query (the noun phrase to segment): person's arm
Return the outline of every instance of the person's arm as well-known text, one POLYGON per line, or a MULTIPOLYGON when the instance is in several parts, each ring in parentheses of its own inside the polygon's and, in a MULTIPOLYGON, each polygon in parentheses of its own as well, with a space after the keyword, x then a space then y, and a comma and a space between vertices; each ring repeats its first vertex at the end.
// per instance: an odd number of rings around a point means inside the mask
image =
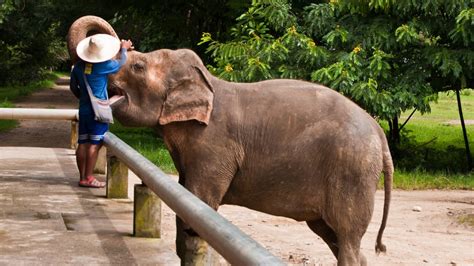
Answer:
POLYGON ((131 50, 135 47, 133 47, 133 43, 129 40, 122 40, 121 43, 121 55, 119 63, 119 67, 120 67, 125 64, 127 57, 127 50, 131 50))
POLYGON ((107 73, 114 73, 118 72, 121 67, 126 63, 127 57, 127 50, 132 49, 133 49, 133 45, 131 41, 130 40, 124 41, 126 40, 122 40, 121 45, 121 51, 120 60, 111 60, 109 64, 107 73))
POLYGON ((118 65, 119 69, 122 65, 124 65, 127 59, 127 49, 122 47, 121 50, 120 60, 118 60, 118 65))

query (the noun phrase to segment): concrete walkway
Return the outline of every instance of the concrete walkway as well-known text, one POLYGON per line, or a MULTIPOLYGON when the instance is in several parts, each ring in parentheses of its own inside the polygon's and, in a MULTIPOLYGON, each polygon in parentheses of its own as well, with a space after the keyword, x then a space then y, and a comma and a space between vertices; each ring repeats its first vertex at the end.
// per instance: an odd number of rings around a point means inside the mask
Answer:
MULTIPOLYGON (((62 265, 66 264, 91 265, 141 265, 145 264, 162 265, 179 265, 179 260, 175 254, 174 245, 174 228, 162 228, 162 239, 149 239, 132 237, 133 227, 133 199, 119 200, 105 199, 105 189, 91 189, 78 187, 77 182, 79 176, 75 161, 74 150, 69 149, 70 121, 48 121, 22 120, 18 127, 6 132, 0 132, 0 265, 62 265)), ((77 100, 68 89, 69 79, 65 77, 58 80, 53 88, 41 90, 29 96, 20 99, 15 103, 17 107, 28 108, 77 108, 77 100)), ((129 171, 129 197, 133 197, 133 184, 141 181, 129 171)), ((169 221, 175 216, 164 206, 168 212, 163 215, 169 221)), ((103 180, 105 176, 98 176, 103 180)))
MULTIPOLYGON (((77 186, 78 172, 75 163, 74 150, 62 148, 20 147, 0 147, 0 265, 23 265, 27 264, 54 265, 72 264, 85 265, 109 264, 134 265, 152 264, 157 265, 179 265, 179 260, 175 254, 173 243, 175 239, 149 239, 132 237, 133 224, 133 201, 129 199, 123 200, 111 200, 105 198, 105 189, 97 189, 81 188, 77 186)), ((130 181, 130 188, 139 181, 136 177, 130 181)))

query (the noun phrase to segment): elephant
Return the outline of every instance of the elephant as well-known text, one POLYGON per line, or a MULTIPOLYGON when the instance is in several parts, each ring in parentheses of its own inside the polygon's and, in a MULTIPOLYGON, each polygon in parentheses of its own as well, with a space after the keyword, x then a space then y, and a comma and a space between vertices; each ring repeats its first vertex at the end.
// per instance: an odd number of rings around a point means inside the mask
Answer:
MULTIPOLYGON (((187 49, 161 49, 146 53, 135 51, 129 52, 127 62, 118 73, 109 77, 108 93, 111 97, 124 96, 125 100, 113 107, 114 117, 124 126, 151 127, 161 135, 179 173, 179 183, 215 210, 222 204, 233 204, 274 215, 287 217, 306 222, 309 228, 326 242, 340 265, 366 265, 366 259, 360 251, 361 240, 367 229, 373 213, 375 192, 382 172, 384 176, 384 204, 382 221, 379 229, 375 248, 377 253, 387 250, 381 239, 387 222, 390 201, 394 167, 385 133, 374 118, 348 98, 325 86, 306 81, 283 79, 269 80, 251 83, 238 83, 222 80, 212 75, 206 68, 197 54, 187 49)), ((112 27, 103 19, 91 15, 77 19, 71 26, 68 36, 68 47, 73 63, 78 59, 74 49, 78 42, 92 32, 106 33, 117 36, 112 27)))

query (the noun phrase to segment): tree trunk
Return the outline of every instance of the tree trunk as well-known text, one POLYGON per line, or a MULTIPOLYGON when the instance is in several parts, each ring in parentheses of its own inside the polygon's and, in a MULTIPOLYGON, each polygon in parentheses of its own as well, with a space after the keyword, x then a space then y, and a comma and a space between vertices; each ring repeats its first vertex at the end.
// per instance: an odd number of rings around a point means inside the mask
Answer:
POLYGON ((389 120, 389 125, 390 129, 389 134, 389 141, 395 144, 399 144, 400 142, 400 130, 398 120, 398 116, 395 116, 390 122, 389 120))
POLYGON ((467 162, 467 170, 468 172, 472 170, 472 161, 469 144, 467 133, 465 125, 462 111, 462 107, 460 95, 460 90, 458 87, 456 90, 457 101, 459 114, 462 128, 465 145, 467 162))

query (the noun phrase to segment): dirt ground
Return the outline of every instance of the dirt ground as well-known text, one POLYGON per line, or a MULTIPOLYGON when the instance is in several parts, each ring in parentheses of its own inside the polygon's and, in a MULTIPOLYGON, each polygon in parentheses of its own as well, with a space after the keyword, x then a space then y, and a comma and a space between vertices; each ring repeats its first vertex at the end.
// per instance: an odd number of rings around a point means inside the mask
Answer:
MULTIPOLYGON (((22 120, 17 128, 7 132, 0 133, 0 146, 19 146, 23 147, 27 146, 40 147, 63 148, 69 148, 70 128, 70 121, 64 121, 28 120, 22 120)), ((62 78, 55 83, 59 84, 52 89, 47 89, 37 92, 30 96, 22 98, 15 102, 16 107, 23 108, 69 109, 78 109, 78 103, 76 99, 69 90, 69 79, 62 78)))
MULTIPOLYGON (((388 250, 386 254, 376 256, 374 250, 376 235, 381 221, 383 201, 383 191, 377 192, 374 215, 362 243, 362 251, 367 257, 369 265, 417 265, 421 264, 434 265, 474 265, 474 191, 398 191, 392 192, 392 200, 388 223, 383 240, 388 250)), ((219 212, 242 230, 247 233, 269 250, 289 264, 300 265, 332 265, 337 262, 330 251, 320 238, 310 231, 305 224, 281 217, 272 216, 235 206, 222 206, 219 212)), ((21 121, 20 126, 6 133, 0 133, 0 146, 20 146, 69 148, 70 122, 62 121, 21 121)), ((17 102, 17 107, 52 108, 75 108, 78 104, 66 86, 57 86, 53 89, 40 91, 17 102)), ((174 213, 165 206, 163 214, 163 238, 174 238, 174 213)), ((62 80, 61 84, 67 84, 67 80, 62 80)))

